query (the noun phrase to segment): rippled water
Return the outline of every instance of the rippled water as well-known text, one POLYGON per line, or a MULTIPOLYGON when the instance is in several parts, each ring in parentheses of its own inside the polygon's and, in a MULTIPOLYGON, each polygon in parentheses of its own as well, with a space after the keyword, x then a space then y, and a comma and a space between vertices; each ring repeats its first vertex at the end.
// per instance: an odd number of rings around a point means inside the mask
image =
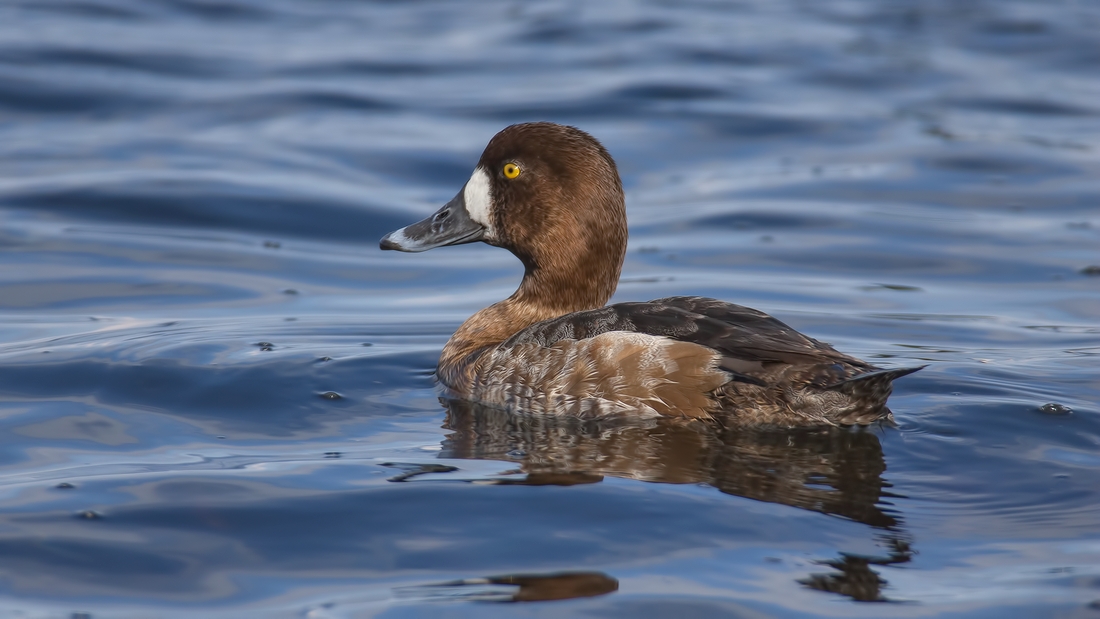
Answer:
POLYGON ((1089 617, 1100 614, 1100 8, 1094 2, 950 1, 483 3, 250 0, 13 0, 0 5, 0 615, 16 617, 608 617, 1089 617), (772 434, 658 425, 643 427, 523 420, 437 398, 431 376, 440 347, 465 316, 513 291, 522 269, 507 252, 479 245, 405 256, 377 251, 379 236, 429 213, 462 186, 488 137, 507 124, 531 119, 573 123, 601 138, 620 163, 628 195, 632 240, 617 301, 699 293, 757 307, 847 352, 890 366, 932 364, 895 385, 896 430, 772 434))

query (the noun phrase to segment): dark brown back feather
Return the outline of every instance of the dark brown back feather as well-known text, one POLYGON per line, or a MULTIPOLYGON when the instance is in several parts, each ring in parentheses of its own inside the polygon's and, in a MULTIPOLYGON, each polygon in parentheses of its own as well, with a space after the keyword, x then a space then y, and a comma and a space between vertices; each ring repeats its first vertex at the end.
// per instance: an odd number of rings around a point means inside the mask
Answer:
MULTIPOLYGON (((828 366, 838 363, 858 371, 869 371, 875 369, 871 365, 837 351, 828 345, 803 335, 775 318, 754 309, 702 297, 671 297, 647 302, 628 302, 570 314, 535 324, 515 334, 504 343, 504 348, 529 342, 547 346, 564 339, 584 339, 611 331, 629 331, 661 336, 705 346, 722 353, 721 367, 738 380, 755 384, 764 384, 758 377, 766 366, 781 364, 793 366, 828 366)), ((850 375, 847 370, 830 377, 830 383, 850 375)))

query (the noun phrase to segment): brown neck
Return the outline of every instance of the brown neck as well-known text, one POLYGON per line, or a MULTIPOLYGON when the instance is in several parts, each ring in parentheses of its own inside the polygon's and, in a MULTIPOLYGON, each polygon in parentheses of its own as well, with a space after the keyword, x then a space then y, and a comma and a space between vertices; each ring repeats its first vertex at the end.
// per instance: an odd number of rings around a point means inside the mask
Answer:
POLYGON ((573 312, 602 307, 611 298, 617 286, 625 253, 626 235, 616 234, 614 238, 584 239, 583 244, 568 238, 557 239, 550 235, 544 248, 537 255, 529 256, 516 252, 525 266, 524 277, 517 291, 508 299, 520 304, 539 308, 548 315, 543 320, 573 312))

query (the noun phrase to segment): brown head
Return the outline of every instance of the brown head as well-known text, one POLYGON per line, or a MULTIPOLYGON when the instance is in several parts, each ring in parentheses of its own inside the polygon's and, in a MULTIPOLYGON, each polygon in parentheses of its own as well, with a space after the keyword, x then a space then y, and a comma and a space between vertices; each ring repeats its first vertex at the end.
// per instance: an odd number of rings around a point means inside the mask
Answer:
POLYGON ((429 218, 387 235, 381 241, 380 248, 404 251, 422 251, 436 247, 480 241, 512 251, 525 265, 525 278, 512 300, 556 315, 603 306, 615 290, 626 250, 627 232, 624 198, 618 171, 610 155, 596 139, 579 129, 547 122, 510 125, 491 139, 471 176, 459 194, 429 218))

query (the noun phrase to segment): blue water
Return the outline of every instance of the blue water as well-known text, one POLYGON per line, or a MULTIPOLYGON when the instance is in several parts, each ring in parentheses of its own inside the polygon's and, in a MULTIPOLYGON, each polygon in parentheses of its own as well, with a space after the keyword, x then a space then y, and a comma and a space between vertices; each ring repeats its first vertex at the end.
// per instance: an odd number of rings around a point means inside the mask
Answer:
POLYGON ((8 0, 0 15, 0 617, 81 617, 1100 617, 1100 174, 1100 5, 1094 2, 845 0, 726 2, 355 2, 327 0, 8 0), (468 315, 514 291, 522 268, 507 252, 479 244, 407 256, 377 250, 378 237, 431 212, 460 189, 488 138, 507 124, 533 119, 576 124, 601 139, 621 165, 632 236, 617 301, 700 293, 759 308, 840 349, 885 366, 931 365, 898 383, 891 403, 900 427, 866 432, 761 433, 522 420, 437 398, 431 374, 445 339, 468 315))

